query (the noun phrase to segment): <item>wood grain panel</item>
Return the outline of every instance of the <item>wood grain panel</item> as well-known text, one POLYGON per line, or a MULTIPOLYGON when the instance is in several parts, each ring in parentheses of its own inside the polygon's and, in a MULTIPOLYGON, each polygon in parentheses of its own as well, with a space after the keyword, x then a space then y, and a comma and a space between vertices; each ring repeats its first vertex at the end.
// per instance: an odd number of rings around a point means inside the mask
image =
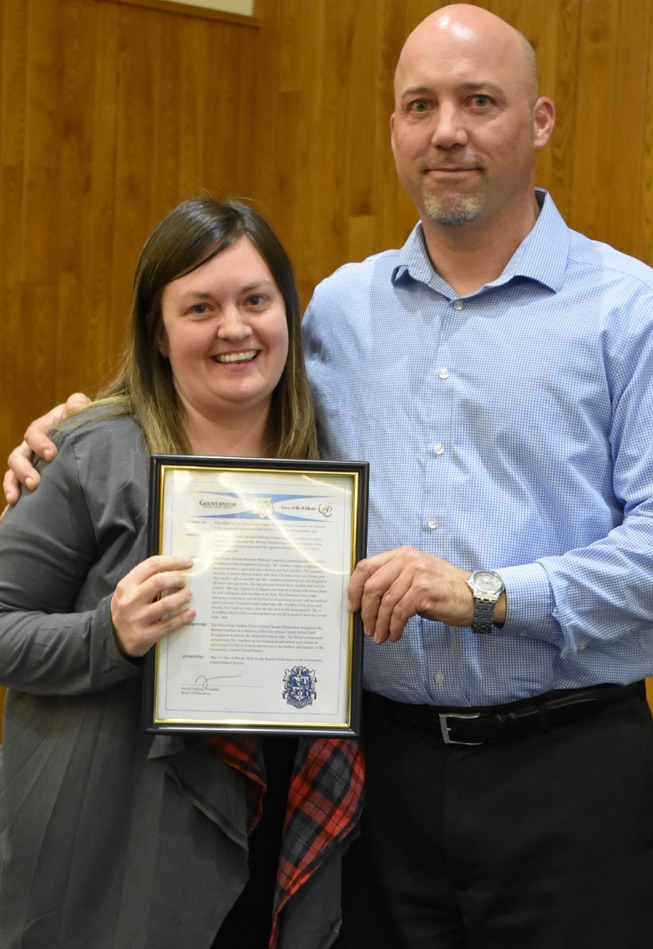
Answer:
POLYGON ((154 222, 179 199, 207 190, 223 195, 250 191, 238 163, 250 164, 253 137, 254 51, 259 31, 238 18, 218 19, 172 13, 103 0, 4 0, 0 6, 2 135, 0 146, 0 224, 5 343, 1 356, 0 441, 3 456, 21 432, 26 419, 73 388, 92 390, 110 372, 122 347, 132 273, 139 248, 154 222))
MULTIPOLYGON (((403 37, 435 4, 430 0, 258 0, 257 28, 111 0, 3 0, 0 10, 2 49, 0 88, 2 111, 0 222, 6 348, 2 357, 3 393, 0 438, 3 453, 21 433, 24 419, 73 388, 90 388, 113 364, 121 346, 130 277, 139 245, 153 222, 176 200, 203 190, 252 198, 271 218, 294 256, 305 303, 316 281, 341 263, 402 241, 415 220, 414 209, 396 183, 388 137, 392 75, 403 37), (27 318, 23 306, 38 285, 49 297, 45 313, 27 318)), ((510 19, 532 39, 540 59, 541 88, 558 102, 558 124, 552 143, 540 157, 540 182, 550 187, 571 224, 650 261, 653 238, 652 120, 645 106, 650 85, 651 12, 648 0, 529 0, 492 0, 478 4, 510 19)))
MULTIPOLYGON (((415 221, 415 210, 397 184, 388 138, 396 58, 407 32, 442 3, 421 0, 257 0, 255 19, 215 15, 138 0, 0 0, 0 287, 3 311, 3 345, 0 349, 0 460, 21 435, 26 421, 77 388, 91 391, 111 372, 122 349, 133 267, 142 242, 156 220, 178 200, 203 192, 249 198, 273 222, 295 262, 304 304, 318 281, 342 263, 402 242, 415 221)), ((649 0, 489 0, 477 3, 515 23, 531 39, 539 56, 541 89, 556 101, 558 118, 553 140, 539 158, 539 182, 549 188, 570 225, 653 263, 653 69, 653 13, 649 0)))

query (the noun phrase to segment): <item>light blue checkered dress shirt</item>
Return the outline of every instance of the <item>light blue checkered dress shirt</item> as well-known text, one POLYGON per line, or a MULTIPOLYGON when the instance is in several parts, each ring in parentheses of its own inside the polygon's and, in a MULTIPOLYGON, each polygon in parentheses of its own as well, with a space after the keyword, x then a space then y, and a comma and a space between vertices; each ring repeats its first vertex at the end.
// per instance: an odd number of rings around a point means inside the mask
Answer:
POLYGON ((640 262, 568 229, 547 193, 537 191, 542 208, 538 221, 497 280, 460 299, 432 269, 419 224, 404 246, 343 267, 317 287, 304 321, 307 365, 315 394, 323 458, 369 460, 371 468, 369 554, 406 544, 433 553, 465 569, 488 568, 500 571, 507 588, 508 616, 505 626, 486 637, 414 616, 398 644, 365 645, 364 678, 366 687, 399 701, 458 706, 500 703, 548 691, 606 682, 627 683, 653 674, 653 271, 640 262))

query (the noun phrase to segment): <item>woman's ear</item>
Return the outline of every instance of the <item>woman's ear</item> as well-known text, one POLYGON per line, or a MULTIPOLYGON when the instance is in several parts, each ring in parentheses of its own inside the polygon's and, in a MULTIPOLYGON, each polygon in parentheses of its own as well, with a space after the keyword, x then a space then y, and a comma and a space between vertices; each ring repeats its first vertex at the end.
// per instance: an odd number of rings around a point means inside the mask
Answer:
POLYGON ((169 349, 167 337, 164 327, 160 327, 157 333, 157 337, 156 341, 160 354, 165 358, 169 358, 169 349))

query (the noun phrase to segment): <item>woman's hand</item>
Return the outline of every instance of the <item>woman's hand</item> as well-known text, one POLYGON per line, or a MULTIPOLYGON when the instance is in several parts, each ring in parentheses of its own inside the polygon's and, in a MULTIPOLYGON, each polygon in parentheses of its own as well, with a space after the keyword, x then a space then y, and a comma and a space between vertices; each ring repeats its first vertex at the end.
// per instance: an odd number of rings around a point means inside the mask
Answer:
POLYGON ((31 462, 33 453, 47 461, 51 461, 57 453, 56 447, 49 437, 49 432, 63 420, 82 408, 90 401, 87 396, 81 393, 74 393, 66 401, 30 424, 25 433, 24 441, 10 453, 8 460, 9 470, 4 474, 3 489, 8 505, 14 505, 20 497, 20 483, 24 484, 29 490, 35 490, 41 478, 31 462))
POLYGON ((192 621, 195 616, 195 609, 187 607, 192 595, 181 572, 190 568, 193 563, 191 558, 167 556, 152 556, 133 568, 118 584, 111 601, 111 613, 116 639, 120 649, 127 657, 142 657, 154 643, 192 621))

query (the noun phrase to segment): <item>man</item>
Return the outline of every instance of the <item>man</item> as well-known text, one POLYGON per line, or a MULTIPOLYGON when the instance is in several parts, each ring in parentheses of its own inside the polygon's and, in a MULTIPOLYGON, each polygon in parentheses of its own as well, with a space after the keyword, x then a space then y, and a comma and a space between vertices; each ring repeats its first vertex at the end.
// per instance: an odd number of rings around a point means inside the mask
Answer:
POLYGON ((360 607, 366 631, 364 739, 369 770, 363 837, 351 855, 340 949, 363 944, 387 949, 630 949, 645 943, 653 931, 653 727, 640 682, 653 672, 653 453, 649 419, 653 418, 653 272, 642 264, 568 230, 548 195, 534 188, 534 153, 546 144, 554 124, 554 105, 538 95, 533 52, 521 35, 484 9, 458 3, 432 13, 408 38, 397 66, 392 144, 400 180, 417 207, 420 221, 404 247, 343 268, 317 288, 305 320, 306 345, 325 457, 366 458, 371 462, 370 557, 356 568, 350 590, 352 610, 360 607))
POLYGON ((352 575, 351 609, 361 609, 366 633, 364 734, 368 773, 363 835, 350 864, 341 947, 364 944, 412 949, 635 949, 653 935, 653 730, 640 682, 653 671, 653 272, 643 265, 567 230, 548 195, 534 189, 534 157, 554 129, 554 106, 537 92, 533 51, 520 34, 486 10, 463 4, 438 9, 415 29, 403 47, 396 73, 392 143, 399 179, 418 209, 420 222, 404 247, 343 268, 317 288, 304 322, 309 373, 316 398, 322 450, 327 458, 365 458, 371 462, 370 554, 352 575))

